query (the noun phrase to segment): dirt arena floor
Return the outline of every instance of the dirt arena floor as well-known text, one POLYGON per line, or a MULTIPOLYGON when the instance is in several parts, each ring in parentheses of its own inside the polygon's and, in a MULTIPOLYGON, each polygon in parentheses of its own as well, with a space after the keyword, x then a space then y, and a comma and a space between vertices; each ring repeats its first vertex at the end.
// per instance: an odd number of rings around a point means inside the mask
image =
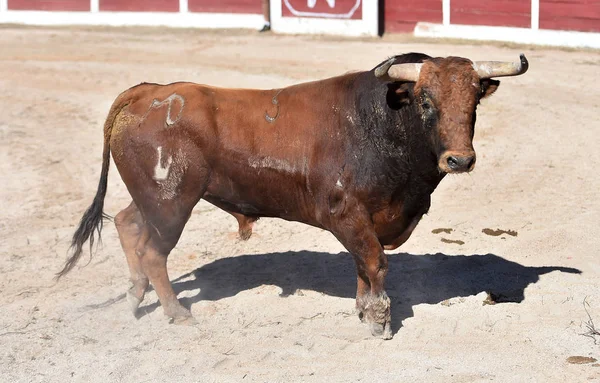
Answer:
MULTIPOLYGON (((0 39, 0 381, 5 382, 247 382, 578 382, 600 380, 600 363, 600 348, 587 325, 600 324, 599 204, 600 133, 600 52, 428 42, 395 38, 351 40, 334 38, 260 35, 253 31, 213 32, 159 29, 46 29, 2 27, 0 39), (190 327, 170 324, 152 291, 146 296, 139 319, 134 318, 123 295, 128 287, 128 272, 113 223, 105 226, 102 245, 86 267, 87 259, 57 284, 52 277, 61 269, 74 228, 96 192, 100 169, 104 119, 113 100, 123 90, 142 81, 165 83, 184 80, 227 87, 275 88, 371 67, 391 55, 413 51, 478 59, 517 60, 521 50, 530 58, 530 71, 522 77, 504 79, 497 93, 480 106, 475 141, 479 161, 473 174, 447 177, 433 195, 432 208, 405 245, 390 255, 387 289, 392 301, 394 339, 387 341, 372 337, 354 314, 355 275, 353 260, 331 234, 308 226, 267 218, 256 223, 255 234, 247 243, 235 239, 236 221, 204 201, 197 206, 179 243, 170 256, 169 273, 182 302, 190 308, 200 324, 190 327), (488 305, 487 291, 500 303, 488 305)), ((113 166, 104 211, 114 216, 131 199, 113 166)))

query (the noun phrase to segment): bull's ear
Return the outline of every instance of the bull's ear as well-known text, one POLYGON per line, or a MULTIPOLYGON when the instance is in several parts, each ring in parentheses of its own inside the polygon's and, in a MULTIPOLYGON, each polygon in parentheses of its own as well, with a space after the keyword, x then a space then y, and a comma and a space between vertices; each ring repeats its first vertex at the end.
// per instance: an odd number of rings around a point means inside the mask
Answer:
POLYGON ((388 84, 387 102, 389 106, 393 109, 398 109, 405 105, 411 104, 411 94, 410 90, 412 86, 411 83, 403 83, 396 82, 388 84))
POLYGON ((480 81, 481 85, 481 94, 480 98, 482 99, 491 95, 496 91, 500 84, 500 81, 492 79, 485 79, 480 81))

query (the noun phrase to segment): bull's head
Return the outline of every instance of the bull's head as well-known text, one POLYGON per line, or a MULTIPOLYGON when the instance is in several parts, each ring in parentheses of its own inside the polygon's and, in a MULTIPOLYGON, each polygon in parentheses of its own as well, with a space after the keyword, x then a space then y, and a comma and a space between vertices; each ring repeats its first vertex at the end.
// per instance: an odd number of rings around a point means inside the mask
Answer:
POLYGON ((473 62, 465 58, 453 57, 428 59, 421 63, 410 63, 394 64, 394 57, 381 65, 374 71, 377 77, 384 80, 414 84, 412 95, 408 86, 399 86, 396 91, 397 95, 406 102, 416 102, 417 108, 421 115, 423 126, 431 132, 432 143, 437 154, 439 170, 448 173, 470 172, 474 167, 476 158, 472 143, 476 114, 476 107, 481 99, 494 93, 500 82, 493 77, 514 76, 525 73, 528 68, 528 61, 522 53, 518 63, 485 61, 481 62, 473 62))

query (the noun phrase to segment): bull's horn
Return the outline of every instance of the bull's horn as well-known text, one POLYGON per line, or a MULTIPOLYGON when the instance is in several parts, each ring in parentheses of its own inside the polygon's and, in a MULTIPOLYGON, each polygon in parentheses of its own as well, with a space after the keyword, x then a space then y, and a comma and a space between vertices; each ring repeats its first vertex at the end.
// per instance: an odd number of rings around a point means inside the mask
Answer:
POLYGON ((487 79, 495 77, 515 76, 523 74, 528 70, 529 64, 524 54, 520 54, 520 62, 509 62, 487 61, 477 61, 472 64, 481 79, 487 79))
POLYGON ((410 63, 398 64, 394 65, 395 58, 392 58, 387 61, 376 68, 374 73, 377 78, 386 79, 390 79, 394 81, 406 81, 415 82, 418 80, 420 72, 422 65, 421 63, 410 63))

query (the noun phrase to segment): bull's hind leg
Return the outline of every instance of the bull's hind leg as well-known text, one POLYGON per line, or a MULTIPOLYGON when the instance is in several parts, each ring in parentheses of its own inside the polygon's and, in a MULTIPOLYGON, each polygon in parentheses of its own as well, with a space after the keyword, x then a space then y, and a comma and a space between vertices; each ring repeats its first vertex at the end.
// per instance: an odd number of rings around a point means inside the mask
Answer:
POLYGON ((167 255, 157 249, 154 245, 150 244, 147 248, 142 260, 143 267, 147 274, 153 286, 156 291, 166 316, 173 319, 175 324, 194 324, 196 323, 190 311, 182 306, 178 300, 170 282, 167 270, 167 255))
POLYGON ((139 210, 133 201, 129 206, 117 214, 114 220, 119 236, 119 238, 129 266, 131 286, 127 293, 127 299, 131 309, 136 316, 139 304, 143 301, 144 296, 149 284, 148 278, 142 268, 139 251, 135 250, 140 246, 143 246, 147 240, 148 233, 145 227, 143 219, 139 210))
POLYGON ((189 310, 185 309, 178 301, 169 279, 167 271, 167 257, 176 244, 195 204, 196 198, 186 201, 182 198, 177 201, 163 201, 162 203, 146 202, 143 215, 135 202, 115 216, 115 221, 130 270, 132 285, 127 294, 128 301, 135 315, 140 304, 150 283, 154 287, 166 315, 171 318, 178 324, 191 324, 195 323, 189 310))
POLYGON ((200 171, 195 173, 188 172, 179 185, 182 191, 174 198, 169 195, 161 194, 161 190, 150 187, 145 188, 146 194, 136 202, 144 219, 144 229, 148 234, 147 239, 142 245, 138 244, 136 248, 144 274, 146 275, 157 294, 166 316, 171 317, 176 324, 192 324, 196 323, 190 311, 182 306, 178 300, 170 281, 167 270, 167 257, 176 245, 189 218, 193 208, 206 190, 207 178, 206 173, 200 171), (198 183, 188 182, 189 178, 203 181, 198 183))

